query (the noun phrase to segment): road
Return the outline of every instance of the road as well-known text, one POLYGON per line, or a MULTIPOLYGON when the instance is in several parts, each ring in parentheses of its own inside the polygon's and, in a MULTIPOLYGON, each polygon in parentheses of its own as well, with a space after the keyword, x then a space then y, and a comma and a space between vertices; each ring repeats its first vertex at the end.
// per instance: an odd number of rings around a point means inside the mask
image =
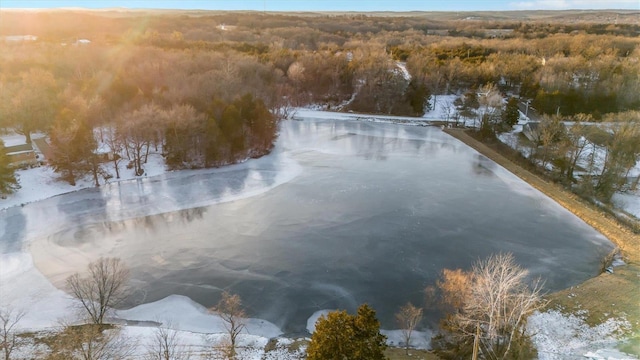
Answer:
POLYGON ((45 138, 37 138, 32 140, 43 155, 46 160, 49 160, 53 158, 53 151, 50 145, 46 142, 45 138))
POLYGON ((528 110, 527 107, 526 102, 520 101, 518 102, 519 109, 523 114, 527 114, 527 115, 531 121, 540 121, 540 117, 536 110, 531 106, 531 103, 528 107, 528 110))

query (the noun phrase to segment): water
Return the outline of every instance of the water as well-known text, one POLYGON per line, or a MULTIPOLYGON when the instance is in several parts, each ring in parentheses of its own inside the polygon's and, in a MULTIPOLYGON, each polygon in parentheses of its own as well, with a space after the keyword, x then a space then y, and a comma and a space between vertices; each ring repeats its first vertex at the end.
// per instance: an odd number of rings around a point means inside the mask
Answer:
MULTIPOLYGON (((268 320, 290 333, 304 330, 307 318, 317 310, 342 308, 353 312, 364 301, 376 308, 383 327, 394 328, 393 315, 407 300, 419 305, 424 304, 424 287, 434 284, 443 268, 469 268, 475 261, 498 252, 512 252, 520 265, 546 280, 546 289, 553 290, 571 286, 597 274, 601 257, 613 246, 592 228, 491 161, 436 128, 339 121, 284 121, 274 154, 223 170, 170 174, 158 179, 145 179, 66 195, 8 211, 3 217, 13 241, 7 243, 8 248, 28 239, 36 265, 58 286, 70 271, 79 271, 91 260, 101 256, 120 256, 131 268, 135 290, 127 305, 158 300, 171 294, 183 294, 208 307, 217 303, 221 288, 240 294, 251 316, 268 320)), ((431 324, 436 321, 436 312, 429 312, 431 324)))

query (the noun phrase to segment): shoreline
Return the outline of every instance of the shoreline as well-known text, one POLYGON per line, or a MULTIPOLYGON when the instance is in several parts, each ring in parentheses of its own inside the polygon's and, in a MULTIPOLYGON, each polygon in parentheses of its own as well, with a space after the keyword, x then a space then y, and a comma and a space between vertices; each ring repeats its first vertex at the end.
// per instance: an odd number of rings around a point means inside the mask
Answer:
POLYGON ((521 179, 559 204, 606 237, 620 249, 626 262, 630 265, 637 265, 640 261, 640 235, 635 234, 627 229, 609 215, 582 200, 576 195, 555 184, 540 177, 523 168, 498 152, 467 134, 465 130, 459 129, 444 129, 443 132, 459 140, 493 161, 521 179))
MULTIPOLYGON (((622 249, 618 241, 624 242, 628 240, 627 250, 623 249, 625 257, 633 256, 633 261, 628 265, 621 268, 616 268, 615 274, 603 274, 587 280, 583 283, 575 287, 582 290, 575 291, 574 287, 554 292, 551 296, 558 299, 570 297, 572 302, 577 299, 582 300, 579 293, 575 298, 574 293, 584 292, 585 298, 593 297, 593 301, 609 307, 615 302, 616 306, 620 303, 619 299, 612 301, 609 296, 609 290, 603 288, 610 285, 614 277, 618 280, 622 276, 630 280, 629 284, 622 285, 618 282, 617 286, 626 290, 627 303, 637 306, 633 309, 639 309, 636 299, 633 304, 635 298, 632 294, 640 293, 640 290, 636 290, 640 277, 637 259, 638 252, 633 247, 638 245, 637 239, 627 239, 623 229, 617 229, 622 231, 616 235, 620 236, 614 240, 606 233, 586 220, 575 211, 540 187, 546 186, 560 194, 566 196, 577 204, 572 204, 577 208, 581 206, 590 207, 575 198, 576 196, 568 193, 559 186, 546 181, 534 174, 530 173, 486 145, 474 139, 462 130, 444 130, 447 134, 456 138, 501 166, 553 200, 587 223, 622 249), (539 186, 532 184, 534 180, 539 181, 539 186), (526 177, 528 172, 530 177, 526 177)), ((604 219, 605 215, 595 210, 591 209, 594 213, 594 219, 598 220, 599 216, 604 219)), ((570 306, 562 306, 567 310, 572 311, 570 306)), ((633 318, 640 319, 640 315, 633 318)), ((638 324, 637 320, 634 324, 638 324)))
POLYGON ((461 129, 443 129, 444 132, 464 143, 501 166, 553 200, 599 232, 619 248, 626 264, 615 268, 612 273, 604 272, 577 285, 545 295, 549 302, 543 311, 558 310, 566 315, 582 318, 590 327, 596 327, 612 319, 621 319, 631 325, 629 331, 624 333, 620 339, 628 341, 618 343, 626 352, 640 355, 640 298, 636 295, 640 293, 640 235, 634 234, 610 216, 558 185, 545 180, 520 166, 487 145, 475 139, 461 129))

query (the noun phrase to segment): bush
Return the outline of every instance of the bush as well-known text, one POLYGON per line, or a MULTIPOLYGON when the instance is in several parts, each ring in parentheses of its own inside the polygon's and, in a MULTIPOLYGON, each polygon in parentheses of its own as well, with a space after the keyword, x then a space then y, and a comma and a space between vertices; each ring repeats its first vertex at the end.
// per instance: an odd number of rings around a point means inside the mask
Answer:
POLYGON ((359 307, 356 315, 351 315, 344 311, 335 311, 321 317, 316 324, 316 329, 312 336, 307 352, 307 360, 340 360, 344 359, 357 360, 379 360, 386 359, 384 352, 386 348, 386 336, 380 334, 380 325, 375 315, 375 311, 365 303, 359 307))

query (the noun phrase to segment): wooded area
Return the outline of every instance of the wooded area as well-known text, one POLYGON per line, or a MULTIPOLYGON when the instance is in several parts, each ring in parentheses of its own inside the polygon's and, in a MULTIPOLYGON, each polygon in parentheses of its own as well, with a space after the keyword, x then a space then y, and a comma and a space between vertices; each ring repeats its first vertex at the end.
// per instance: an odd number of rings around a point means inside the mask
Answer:
MULTIPOLYGON (((107 155, 119 173, 120 160, 127 158, 126 166, 142 176, 150 149, 161 152, 170 169, 219 166, 268 153, 276 137, 278 119, 289 116, 293 107, 313 104, 334 110, 418 116, 430 108, 431 95, 476 93, 488 88, 526 100, 542 114, 571 115, 586 113, 594 122, 621 112, 640 108, 640 68, 639 25, 623 13, 623 21, 603 24, 583 15, 569 22, 560 15, 555 18, 534 13, 529 20, 485 15, 471 20, 426 14, 410 16, 380 16, 357 14, 267 14, 247 12, 149 12, 93 11, 20 12, 4 10, 0 24, 1 36, 32 35, 37 38, 5 39, 0 57, 0 128, 23 134, 29 143, 31 134, 39 130, 49 135, 55 156, 50 163, 72 185, 78 177, 91 173, 97 186, 102 176, 101 165, 107 155), (407 74, 397 63, 406 64, 407 74)), ((449 105, 462 117, 474 101, 449 105)))

